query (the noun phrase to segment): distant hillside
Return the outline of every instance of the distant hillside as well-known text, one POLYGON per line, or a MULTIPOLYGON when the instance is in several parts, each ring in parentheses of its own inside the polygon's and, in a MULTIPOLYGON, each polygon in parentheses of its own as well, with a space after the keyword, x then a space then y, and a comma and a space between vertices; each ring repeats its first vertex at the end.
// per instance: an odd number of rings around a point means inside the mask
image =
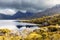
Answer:
POLYGON ((13 17, 11 15, 7 15, 0 13, 0 19, 11 19, 13 17))
POLYGON ((60 26, 60 14, 56 14, 56 15, 49 16, 45 16, 40 18, 29 20, 31 21, 27 21, 27 22, 39 24, 42 26, 46 26, 59 24, 60 26))
POLYGON ((17 12, 13 15, 6 15, 2 13, 0 13, 0 19, 32 19, 33 15, 35 15, 35 13, 29 12, 28 11, 25 13, 24 13, 20 11, 17 12))
POLYGON ((24 13, 23 13, 19 11, 11 17, 14 19, 31 19, 33 17, 34 13, 26 11, 28 12, 24 13))
POLYGON ((35 17, 40 18, 38 17, 48 16, 56 14, 60 14, 60 4, 56 5, 51 8, 48 8, 45 10, 41 12, 36 13, 35 17))
POLYGON ((0 19, 26 19, 24 20, 29 19, 31 19, 40 18, 44 16, 49 16, 57 14, 60 14, 60 5, 57 5, 51 8, 48 8, 45 10, 44 11, 35 13, 36 12, 31 12, 27 10, 28 11, 24 13, 20 11, 18 11, 13 15, 6 15, 2 13, 0 13, 0 19))

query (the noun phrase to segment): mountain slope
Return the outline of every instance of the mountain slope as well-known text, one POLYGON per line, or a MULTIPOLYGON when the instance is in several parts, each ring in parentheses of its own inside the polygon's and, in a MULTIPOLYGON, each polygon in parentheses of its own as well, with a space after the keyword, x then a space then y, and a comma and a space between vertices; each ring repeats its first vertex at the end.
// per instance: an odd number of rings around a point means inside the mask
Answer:
POLYGON ((35 13, 29 12, 23 13, 19 11, 11 17, 13 17, 13 19, 31 19, 34 14, 35 13))
POLYGON ((0 19, 30 19, 39 18, 44 16, 48 16, 58 14, 60 14, 60 5, 57 5, 51 8, 49 8, 41 12, 35 13, 27 11, 28 12, 24 13, 20 11, 16 12, 15 14, 11 16, 12 15, 6 15, 1 13, 0 15, 0 19))
POLYGON ((25 22, 33 23, 40 24, 41 28, 43 26, 55 25, 57 24, 60 25, 60 14, 56 14, 52 16, 45 16, 40 18, 29 20, 31 21, 27 21, 25 22))
POLYGON ((56 14, 60 14, 60 5, 57 5, 51 8, 49 8, 41 12, 37 13, 36 12, 36 17, 39 17, 52 15, 56 14))
POLYGON ((12 16, 10 15, 6 15, 2 13, 0 13, 0 19, 28 19, 33 18, 31 17, 35 14, 31 12, 28 12, 24 13, 19 11, 17 12, 13 15, 12 16))
POLYGON ((0 13, 0 19, 11 19, 11 16, 9 15, 7 15, 0 13))

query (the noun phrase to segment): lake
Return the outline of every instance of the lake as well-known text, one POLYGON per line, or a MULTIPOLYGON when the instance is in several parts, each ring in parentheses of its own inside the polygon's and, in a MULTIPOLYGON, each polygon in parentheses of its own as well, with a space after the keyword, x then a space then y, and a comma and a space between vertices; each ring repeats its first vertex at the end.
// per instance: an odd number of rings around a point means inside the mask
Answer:
MULTIPOLYGON (((28 25, 36 25, 36 24, 32 24, 32 23, 23 23, 23 22, 18 22, 22 20, 0 20, 0 29, 4 28, 11 29, 11 30, 17 30, 18 28, 16 27, 16 25, 27 25, 28 24, 28 25)), ((23 29, 26 29, 26 27, 23 26, 23 27, 21 27, 19 30, 23 30, 23 29)), ((37 26, 36 27, 31 27, 31 29, 37 29, 38 28, 37 26)), ((28 27, 27 28, 28 28, 28 27)))
POLYGON ((11 33, 14 33, 15 34, 16 32, 19 32, 17 34, 18 34, 23 37, 23 38, 27 36, 27 34, 28 34, 34 31, 32 30, 39 29, 39 27, 36 24, 32 24, 32 23, 23 23, 23 22, 21 22, 21 20, 0 20, 0 29, 8 29, 11 30, 11 33), (34 25, 34 27, 29 25, 34 25), (18 24, 18 27, 17 27, 18 24), (19 21, 20 21, 20 22, 19 21), (27 26, 26 25, 27 25, 27 26), (19 28, 18 28, 19 27, 19 28))

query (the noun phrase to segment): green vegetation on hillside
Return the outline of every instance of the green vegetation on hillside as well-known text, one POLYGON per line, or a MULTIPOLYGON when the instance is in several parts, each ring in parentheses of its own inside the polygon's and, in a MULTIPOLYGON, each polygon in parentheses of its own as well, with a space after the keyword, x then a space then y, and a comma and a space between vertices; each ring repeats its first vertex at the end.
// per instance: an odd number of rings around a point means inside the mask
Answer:
POLYGON ((51 16, 45 16, 41 18, 33 19, 29 21, 25 21, 25 22, 32 23, 39 24, 40 29, 37 29, 35 30, 26 37, 25 40, 60 40, 60 15, 55 15, 51 16))
POLYGON ((40 26, 46 26, 59 24, 60 26, 60 15, 56 15, 58 14, 51 16, 45 16, 40 18, 29 20, 31 21, 27 21, 25 22, 33 23, 40 24, 40 26))

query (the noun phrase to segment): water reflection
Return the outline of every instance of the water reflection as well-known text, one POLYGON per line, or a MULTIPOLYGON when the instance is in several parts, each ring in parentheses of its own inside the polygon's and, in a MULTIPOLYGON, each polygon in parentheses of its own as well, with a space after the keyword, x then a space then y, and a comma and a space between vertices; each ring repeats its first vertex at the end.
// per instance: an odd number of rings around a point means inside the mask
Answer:
POLYGON ((21 20, 0 20, 0 29, 3 28, 5 28, 13 30, 19 30, 17 29, 21 30, 26 29, 28 28, 33 29, 33 30, 39 28, 35 25, 37 24, 27 23, 23 23, 19 21, 21 20), (34 24, 34 28, 33 26, 34 24))

